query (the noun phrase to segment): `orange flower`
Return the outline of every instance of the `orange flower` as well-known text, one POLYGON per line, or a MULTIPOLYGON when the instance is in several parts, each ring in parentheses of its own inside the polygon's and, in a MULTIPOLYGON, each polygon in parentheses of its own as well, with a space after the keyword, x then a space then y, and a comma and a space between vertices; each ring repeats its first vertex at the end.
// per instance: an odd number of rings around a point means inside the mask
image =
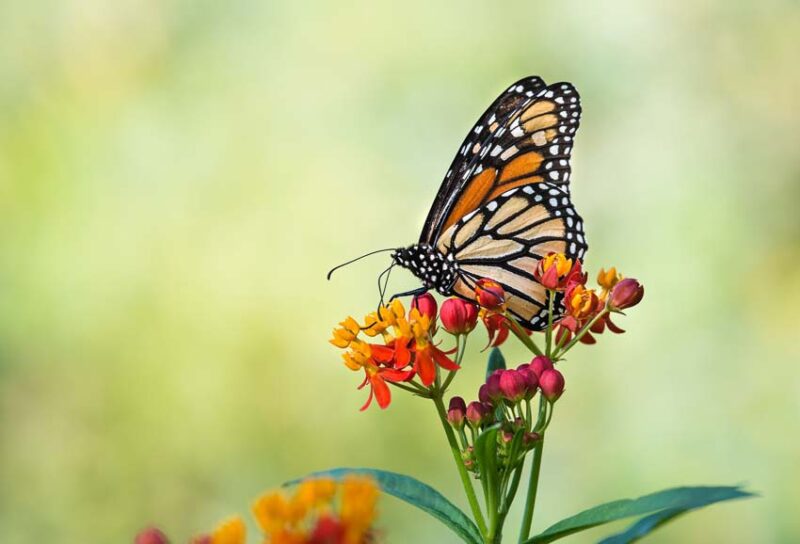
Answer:
POLYGON ((381 409, 387 407, 392 399, 389 384, 408 381, 417 376, 426 388, 435 382, 438 367, 451 371, 458 370, 458 366, 448 357, 448 353, 438 348, 432 339, 436 332, 436 314, 431 309, 433 304, 428 304, 427 309, 418 304, 407 313, 400 300, 396 299, 387 306, 383 306, 365 317, 363 326, 350 316, 333 331, 332 344, 346 350, 342 355, 345 365, 353 371, 365 371, 365 378, 360 387, 370 386, 370 395, 361 409, 366 409, 375 397, 381 409), (381 338, 383 343, 363 341, 359 336, 361 332, 372 338, 381 338))
POLYGON ((574 262, 561 253, 555 253, 551 252, 538 261, 537 265, 534 271, 534 278, 542 284, 546 289, 562 291, 569 287, 572 284, 577 283, 584 284, 586 281, 586 275, 582 273, 582 266, 579 260, 574 262))
POLYGON ((475 289, 476 300, 480 306, 489 310, 497 310, 501 311, 504 307, 506 296, 504 289, 499 283, 489 279, 482 278, 478 280, 475 289))
POLYGON ((603 308, 594 289, 588 289, 580 284, 574 284, 566 292, 563 302, 568 314, 580 321, 588 320, 603 308))

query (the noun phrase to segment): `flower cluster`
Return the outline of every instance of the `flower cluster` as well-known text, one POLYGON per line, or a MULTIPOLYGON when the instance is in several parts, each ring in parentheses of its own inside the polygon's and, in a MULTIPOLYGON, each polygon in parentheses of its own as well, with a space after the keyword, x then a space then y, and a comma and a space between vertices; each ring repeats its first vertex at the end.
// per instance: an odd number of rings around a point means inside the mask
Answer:
POLYGON ((618 313, 639 303, 644 295, 644 288, 637 280, 629 278, 625 279, 612 267, 608 270, 601 269, 597 277, 599 290, 587 287, 588 275, 582 268, 582 264, 579 260, 573 261, 562 254, 550 253, 539 261, 533 276, 553 294, 560 296, 563 309, 562 315, 555 323, 557 347, 561 347, 570 342, 574 336, 584 344, 594 344, 596 340, 593 335, 602 333, 606 328, 615 333, 625 332, 611 321, 610 313, 618 313))
POLYGON ((555 369, 552 361, 547 356, 537 356, 529 363, 522 364, 514 369, 498 369, 491 373, 479 389, 477 399, 467 404, 462 397, 451 397, 447 417, 451 426, 459 433, 464 460, 468 469, 477 472, 478 467, 473 458, 474 449, 477 438, 486 429, 495 425, 499 426, 498 447, 507 469, 512 469, 521 461, 527 451, 534 447, 549 423, 547 404, 553 404, 563 393, 565 383, 563 375, 555 369), (534 410, 532 403, 537 394, 541 394, 547 402, 540 403, 539 409, 534 410))
MULTIPOLYGON (((365 378, 361 388, 370 384, 370 395, 361 410, 368 408, 374 396, 381 408, 387 407, 392 399, 388 384, 407 382, 415 387, 429 388, 436 381, 439 368, 454 372, 460 367, 433 342, 437 327, 437 303, 431 295, 427 294, 413 300, 411 311, 407 313, 399 298, 366 316, 362 325, 350 316, 336 328, 330 341, 334 346, 348 350, 343 353, 344 364, 352 370, 365 372, 365 378), (362 339, 362 333, 365 337, 381 341, 379 342, 362 339)), ((448 305, 446 314, 443 307, 443 321, 453 327, 455 309, 448 305)))
MULTIPOLYGON (((327 478, 308 479, 300 483, 294 494, 288 495, 281 491, 270 492, 257 499, 253 505, 252 512, 267 544, 369 544, 376 541, 373 525, 376 518, 376 506, 379 490, 371 479, 359 476, 351 476, 340 482, 327 478)), ((244 521, 238 515, 222 522, 211 533, 199 536, 191 540, 191 544, 246 544, 246 529, 244 521)), ((168 544, 169 540, 163 532, 156 528, 148 528, 139 533, 134 544, 168 544)))

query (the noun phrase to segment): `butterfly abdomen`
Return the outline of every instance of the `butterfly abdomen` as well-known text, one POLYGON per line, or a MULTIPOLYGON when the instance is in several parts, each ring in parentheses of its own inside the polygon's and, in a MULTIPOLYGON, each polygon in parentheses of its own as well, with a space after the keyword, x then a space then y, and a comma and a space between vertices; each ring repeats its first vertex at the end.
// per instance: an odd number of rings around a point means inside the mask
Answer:
POLYGON ((436 290, 443 295, 447 296, 453 293, 453 287, 458 277, 458 266, 452 255, 446 255, 427 244, 417 244, 396 250, 392 255, 393 260, 399 265, 411 271, 416 277, 420 279, 426 288, 436 290))

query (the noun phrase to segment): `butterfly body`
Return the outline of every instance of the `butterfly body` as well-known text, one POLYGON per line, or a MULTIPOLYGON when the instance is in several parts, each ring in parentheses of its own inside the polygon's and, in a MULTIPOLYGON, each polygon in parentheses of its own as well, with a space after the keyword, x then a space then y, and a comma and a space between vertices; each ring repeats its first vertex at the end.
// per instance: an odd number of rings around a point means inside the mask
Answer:
POLYGON ((496 99, 469 132, 445 176, 427 218, 418 244, 395 250, 392 256, 395 263, 411 271, 423 284, 422 290, 434 289, 446 296, 455 295, 474 301, 476 282, 483 277, 501 283, 506 292, 509 311, 530 329, 542 329, 547 322, 547 291, 532 275, 537 261, 551 252, 565 254, 568 258, 582 259, 587 248, 582 220, 571 203, 569 188, 571 152, 581 113, 579 95, 570 83, 545 84, 539 77, 533 76, 517 81, 496 99))
POLYGON ((430 245, 422 243, 399 249, 392 254, 392 259, 399 265, 409 270, 421 280, 426 289, 433 289, 445 296, 453 295, 453 287, 460 274, 459 268, 452 254, 446 255, 430 245))

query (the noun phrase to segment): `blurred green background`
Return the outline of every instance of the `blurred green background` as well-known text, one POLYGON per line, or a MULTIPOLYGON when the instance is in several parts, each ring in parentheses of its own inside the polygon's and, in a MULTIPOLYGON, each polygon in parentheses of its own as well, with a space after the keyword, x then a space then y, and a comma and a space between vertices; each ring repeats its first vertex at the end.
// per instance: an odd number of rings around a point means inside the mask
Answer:
MULTIPOLYGON (((388 411, 357 412, 365 396, 328 341, 330 329, 347 314, 362 315, 376 306, 375 276, 388 262, 385 256, 360 263, 325 282, 331 265, 371 249, 415 242, 431 200, 464 134, 491 100, 515 79, 531 74, 576 83, 585 110, 574 156, 573 196, 588 228, 588 268, 614 265, 647 284, 645 302, 619 322, 629 333, 574 352, 564 367, 568 384, 545 453, 538 528, 596 503, 679 484, 746 484, 764 497, 711 508, 670 525, 650 542, 797 542, 800 538, 800 375, 798 368, 800 141, 800 4, 791 0, 639 2, 422 1, 380 2, 135 1, 0 2, 0 539, 5 544, 40 542, 129 542, 141 525, 159 523, 180 542, 232 512, 244 512, 257 493, 308 471, 341 465, 368 465, 412 473, 465 504, 431 405, 399 394, 388 411)), ((399 502, 382 501, 382 524, 390 543, 454 541, 446 529, 399 502)), ((479 335, 455 390, 473 396, 484 367, 479 335)), ((415 285, 409 274, 395 273, 393 292, 415 285)), ((607 529, 573 537, 571 543, 593 542, 607 529)), ((523 363, 525 352, 509 344, 508 359, 523 363)))

